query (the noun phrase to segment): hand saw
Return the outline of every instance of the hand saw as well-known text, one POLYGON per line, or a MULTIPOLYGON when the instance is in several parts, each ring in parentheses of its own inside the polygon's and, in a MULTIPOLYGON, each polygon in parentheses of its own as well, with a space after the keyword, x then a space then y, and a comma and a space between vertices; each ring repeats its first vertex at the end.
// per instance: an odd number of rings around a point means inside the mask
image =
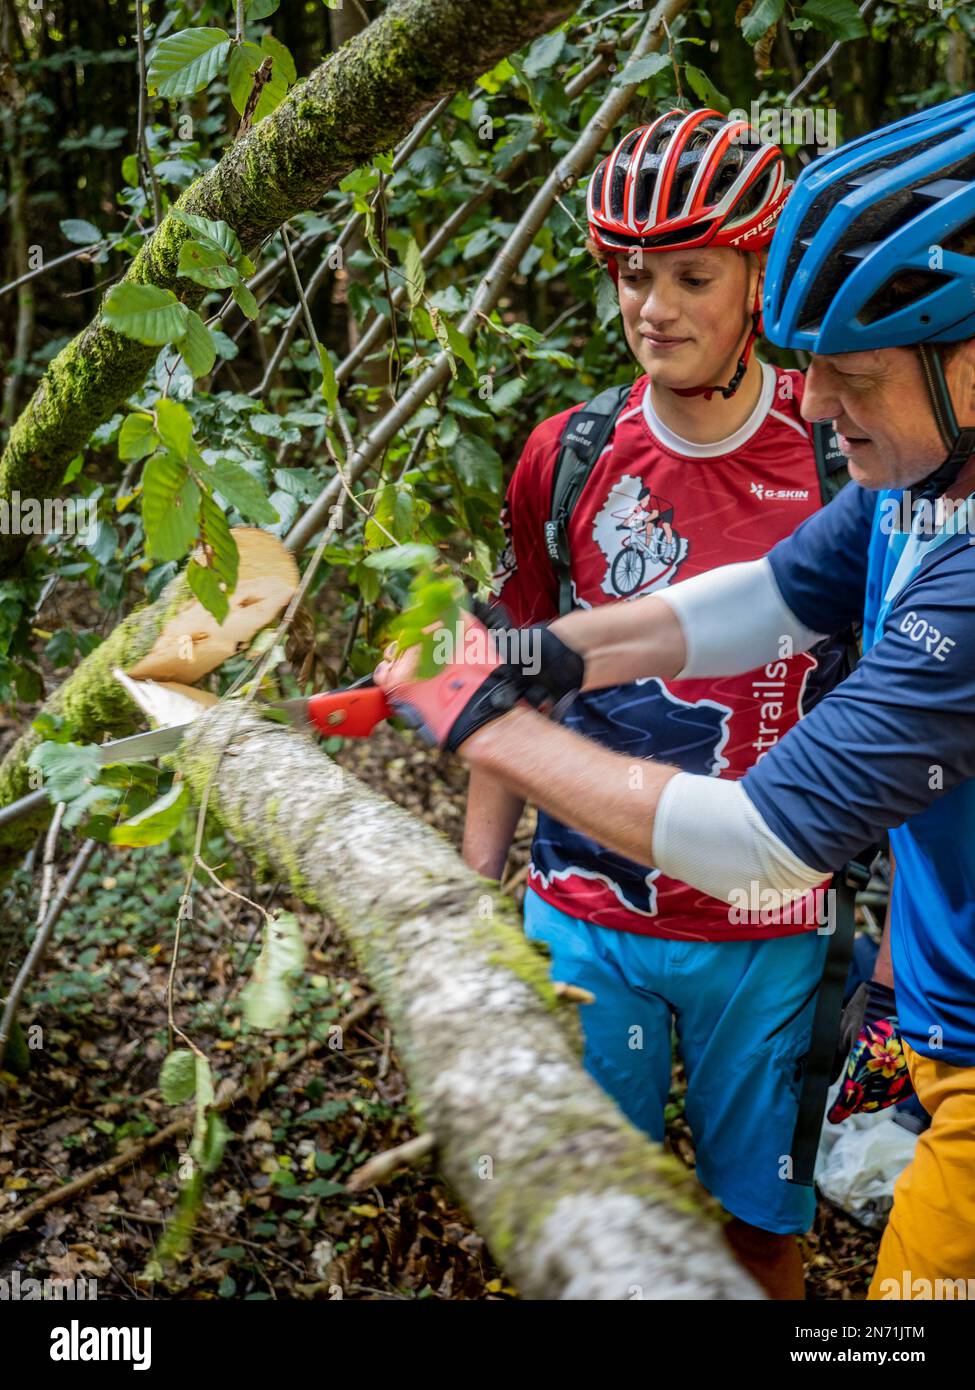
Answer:
MULTIPOLYGON (((378 724, 394 713, 383 692, 376 686, 371 673, 346 687, 302 697, 253 706, 258 712, 268 709, 282 712, 285 722, 309 732, 325 735, 359 738, 368 736, 378 724)), ((154 759, 176 749, 195 719, 182 722, 98 745, 99 762, 103 765, 154 759)), ((46 792, 42 788, 0 809, 0 825, 11 822, 50 802, 46 792)))

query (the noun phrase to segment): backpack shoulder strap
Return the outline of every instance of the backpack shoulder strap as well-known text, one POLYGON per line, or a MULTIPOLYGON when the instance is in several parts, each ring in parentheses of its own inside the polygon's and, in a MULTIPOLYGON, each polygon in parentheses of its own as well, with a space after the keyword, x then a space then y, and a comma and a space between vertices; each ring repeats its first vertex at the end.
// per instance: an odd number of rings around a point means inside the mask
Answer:
POLYGON ((574 508, 632 390, 631 384, 607 388, 579 410, 570 415, 563 430, 554 469, 549 520, 544 523, 544 541, 559 583, 559 613, 564 614, 572 609, 571 562, 568 539, 568 524, 574 508))
POLYGON ((835 442, 835 435, 831 421, 814 421, 813 426, 813 445, 822 501, 824 506, 829 503, 849 480, 846 458, 835 442))

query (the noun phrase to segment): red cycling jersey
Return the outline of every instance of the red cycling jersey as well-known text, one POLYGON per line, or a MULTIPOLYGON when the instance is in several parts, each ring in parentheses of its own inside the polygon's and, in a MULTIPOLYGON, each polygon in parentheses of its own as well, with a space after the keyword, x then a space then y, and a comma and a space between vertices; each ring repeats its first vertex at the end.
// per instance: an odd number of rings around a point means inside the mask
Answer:
MULTIPOLYGON (((759 558, 822 504, 810 426, 800 418, 803 375, 763 365, 762 395, 750 417, 735 434, 712 445, 696 445, 675 436, 655 415, 647 376, 636 381, 611 438, 589 476, 568 525, 574 600, 582 608, 645 595, 722 565, 759 558)), ((664 681, 654 678, 579 696, 564 720, 571 727, 634 759, 634 777, 647 756, 702 774, 737 779, 772 747, 838 676, 842 647, 834 642, 809 653, 783 656, 748 674, 707 680, 664 681)), ((815 913, 794 909, 778 915, 740 910, 616 854, 540 810, 528 883, 547 902, 571 915, 609 927, 657 937, 712 940, 751 939, 794 934, 816 925, 815 913)), ((551 619, 558 615, 558 583, 545 545, 544 524, 549 519, 554 465, 568 410, 541 423, 529 437, 508 489, 502 517, 507 540, 495 576, 495 592, 518 626, 551 619)))

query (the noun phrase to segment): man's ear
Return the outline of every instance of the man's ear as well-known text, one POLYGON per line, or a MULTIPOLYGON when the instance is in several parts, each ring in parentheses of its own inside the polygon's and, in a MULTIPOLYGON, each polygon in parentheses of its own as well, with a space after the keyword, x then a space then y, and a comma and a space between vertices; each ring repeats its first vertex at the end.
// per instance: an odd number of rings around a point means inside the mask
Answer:
POLYGON ((975 339, 969 339, 957 345, 957 350, 951 353, 946 366, 946 374, 949 386, 956 408, 956 412, 960 426, 975 424, 975 339))

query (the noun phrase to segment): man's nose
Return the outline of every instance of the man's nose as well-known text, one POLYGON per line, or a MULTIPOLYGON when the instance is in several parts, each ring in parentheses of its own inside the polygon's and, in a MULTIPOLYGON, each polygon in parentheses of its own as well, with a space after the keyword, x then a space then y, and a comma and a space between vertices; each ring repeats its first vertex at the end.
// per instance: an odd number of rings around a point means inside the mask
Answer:
POLYGON ((827 366, 817 363, 814 356, 806 371, 800 411, 803 418, 808 421, 837 419, 841 412, 841 407, 832 382, 832 374, 827 366))

